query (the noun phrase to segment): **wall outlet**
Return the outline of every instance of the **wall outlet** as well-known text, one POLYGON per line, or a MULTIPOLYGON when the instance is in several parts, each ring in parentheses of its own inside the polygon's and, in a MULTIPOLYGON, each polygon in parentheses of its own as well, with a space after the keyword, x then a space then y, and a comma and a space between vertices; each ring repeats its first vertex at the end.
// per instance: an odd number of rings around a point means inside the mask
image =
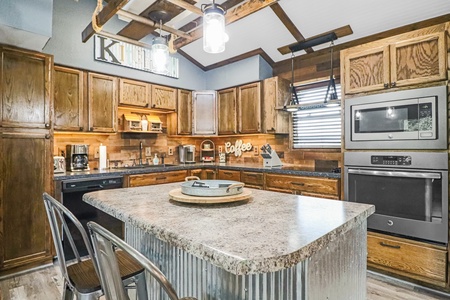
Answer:
POLYGON ((221 153, 222 153, 223 149, 222 146, 218 146, 218 152, 221 153))
POLYGON ((173 155, 173 147, 168 147, 168 155, 171 156, 173 155))
POLYGON ((99 147, 95 147, 94 150, 94 158, 99 158, 99 147))
POLYGON ((151 147, 145 147, 145 156, 150 157, 151 155, 151 147))
POLYGON ((253 146, 253 151, 255 156, 257 156, 259 154, 259 150, 257 146, 253 146))

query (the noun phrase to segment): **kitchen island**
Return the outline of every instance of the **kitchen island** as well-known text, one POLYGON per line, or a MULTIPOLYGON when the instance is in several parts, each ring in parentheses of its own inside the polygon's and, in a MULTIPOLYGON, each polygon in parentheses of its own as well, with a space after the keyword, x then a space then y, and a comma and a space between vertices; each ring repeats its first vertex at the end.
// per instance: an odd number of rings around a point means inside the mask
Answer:
MULTIPOLYGON (((93 192, 84 195, 83 200, 125 222, 125 240, 147 256, 158 265, 175 287, 180 296, 193 296, 203 299, 365 299, 366 287, 366 261, 367 243, 366 220, 374 211, 374 206, 257 190, 252 190, 252 198, 246 201, 227 204, 203 205, 179 203, 169 199, 169 191, 181 187, 179 183, 93 192)), ((154 294, 154 299, 160 298, 154 294)))

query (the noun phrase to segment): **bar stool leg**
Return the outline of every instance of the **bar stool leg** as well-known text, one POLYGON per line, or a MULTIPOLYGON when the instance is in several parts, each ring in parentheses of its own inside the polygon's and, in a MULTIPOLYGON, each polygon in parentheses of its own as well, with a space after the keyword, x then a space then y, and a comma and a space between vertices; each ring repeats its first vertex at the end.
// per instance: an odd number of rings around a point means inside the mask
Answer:
POLYGON ((136 299, 143 300, 148 300, 147 285, 146 281, 145 272, 143 272, 140 274, 135 276, 136 280, 136 289, 138 298, 136 299))
POLYGON ((63 291, 62 299, 67 300, 73 300, 74 298, 74 294, 72 290, 70 289, 66 280, 64 280, 64 284, 63 291))

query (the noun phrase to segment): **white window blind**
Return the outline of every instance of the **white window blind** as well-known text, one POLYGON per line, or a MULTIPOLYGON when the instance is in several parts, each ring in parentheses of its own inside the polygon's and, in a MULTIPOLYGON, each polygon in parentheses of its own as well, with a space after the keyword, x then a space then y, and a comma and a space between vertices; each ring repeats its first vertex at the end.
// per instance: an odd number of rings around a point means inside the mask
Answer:
MULTIPOLYGON (((304 87, 296 87, 296 92, 301 108, 297 111, 293 113, 293 148, 341 148, 341 106, 325 106, 324 100, 328 86, 312 87, 310 88, 304 87)), ((340 98, 341 88, 340 84, 336 84, 336 89, 338 97, 340 98)))

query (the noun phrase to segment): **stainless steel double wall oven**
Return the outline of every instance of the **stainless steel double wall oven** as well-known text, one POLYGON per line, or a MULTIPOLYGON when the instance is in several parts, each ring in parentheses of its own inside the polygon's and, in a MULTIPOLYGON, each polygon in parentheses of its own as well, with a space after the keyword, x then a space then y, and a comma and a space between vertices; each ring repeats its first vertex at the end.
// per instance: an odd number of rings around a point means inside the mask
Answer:
POLYGON ((435 86, 435 87, 380 94, 346 100, 345 107, 345 145, 346 151, 344 155, 344 188, 345 200, 376 205, 376 212, 368 220, 368 229, 441 244, 448 244, 448 183, 447 90, 446 86, 435 86))

